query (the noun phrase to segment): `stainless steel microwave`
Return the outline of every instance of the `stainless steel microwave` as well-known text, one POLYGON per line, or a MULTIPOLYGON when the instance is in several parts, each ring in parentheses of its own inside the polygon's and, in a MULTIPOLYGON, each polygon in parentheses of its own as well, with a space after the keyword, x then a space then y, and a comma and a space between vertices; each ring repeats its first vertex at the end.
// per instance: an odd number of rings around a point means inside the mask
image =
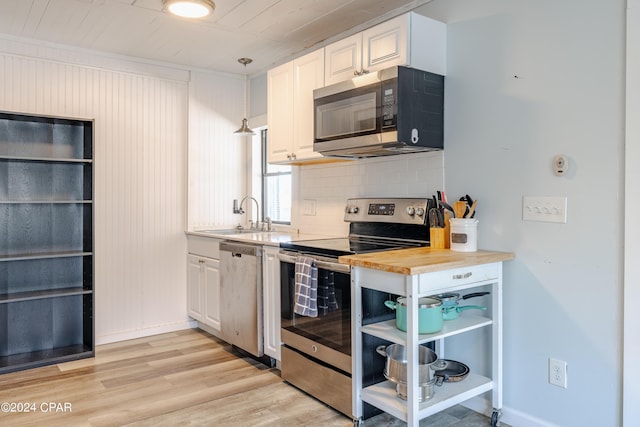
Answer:
POLYGON ((358 158, 398 154, 443 149, 444 76, 403 66, 397 66, 354 78, 350 80, 314 90, 314 151, 319 152, 326 156, 358 158))

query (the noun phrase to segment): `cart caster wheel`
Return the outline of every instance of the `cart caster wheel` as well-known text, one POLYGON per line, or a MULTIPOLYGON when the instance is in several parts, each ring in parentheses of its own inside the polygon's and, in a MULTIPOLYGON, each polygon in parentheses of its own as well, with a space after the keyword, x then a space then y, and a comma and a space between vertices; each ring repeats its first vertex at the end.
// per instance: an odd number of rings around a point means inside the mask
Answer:
POLYGON ((502 417, 502 412, 499 410, 495 410, 495 408, 492 414, 490 424, 492 427, 496 427, 499 426, 501 415, 502 417))
POLYGON ((356 419, 352 420, 353 422, 353 426, 356 427, 360 427, 362 424, 362 420, 360 419, 356 419))

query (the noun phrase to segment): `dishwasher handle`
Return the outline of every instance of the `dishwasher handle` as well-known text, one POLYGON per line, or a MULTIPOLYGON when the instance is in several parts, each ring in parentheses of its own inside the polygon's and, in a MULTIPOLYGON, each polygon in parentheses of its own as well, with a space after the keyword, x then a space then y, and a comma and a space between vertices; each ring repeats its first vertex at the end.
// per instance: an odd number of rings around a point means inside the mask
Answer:
POLYGON ((222 241, 219 245, 219 250, 226 252, 231 252, 232 257, 236 257, 239 258, 243 255, 253 256, 258 257, 262 256, 261 248, 258 246, 246 244, 239 243, 234 241, 222 241))

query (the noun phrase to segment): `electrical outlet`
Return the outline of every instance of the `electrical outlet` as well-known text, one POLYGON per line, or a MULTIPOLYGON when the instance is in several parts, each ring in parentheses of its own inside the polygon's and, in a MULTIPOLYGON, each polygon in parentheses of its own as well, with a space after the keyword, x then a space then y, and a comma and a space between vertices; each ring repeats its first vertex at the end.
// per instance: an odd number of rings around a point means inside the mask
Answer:
POLYGON ((554 222, 559 223, 567 223, 567 197, 540 197, 524 196, 522 206, 522 219, 526 221, 554 222))
POLYGON ((567 362, 553 358, 549 358, 549 383, 563 388, 567 388, 567 362))

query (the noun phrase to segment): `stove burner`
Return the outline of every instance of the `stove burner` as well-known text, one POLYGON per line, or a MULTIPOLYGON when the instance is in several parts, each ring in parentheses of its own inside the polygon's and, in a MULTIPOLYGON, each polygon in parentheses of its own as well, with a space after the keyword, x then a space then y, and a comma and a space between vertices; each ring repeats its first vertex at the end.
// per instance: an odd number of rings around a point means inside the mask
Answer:
POLYGON ((410 247, 423 246, 424 244, 410 242, 390 241, 376 241, 371 239, 351 238, 336 238, 334 239, 323 239, 283 243, 279 244, 281 248, 293 251, 303 252, 308 254, 335 257, 343 255, 368 253, 369 252, 385 251, 410 247))
POLYGON ((429 200, 418 198, 380 198, 370 199, 361 198, 347 200, 344 220, 349 223, 349 237, 312 240, 284 243, 279 244, 282 249, 313 255, 337 258, 342 255, 358 254, 429 245, 429 227, 425 220, 424 216, 429 204, 429 200))

